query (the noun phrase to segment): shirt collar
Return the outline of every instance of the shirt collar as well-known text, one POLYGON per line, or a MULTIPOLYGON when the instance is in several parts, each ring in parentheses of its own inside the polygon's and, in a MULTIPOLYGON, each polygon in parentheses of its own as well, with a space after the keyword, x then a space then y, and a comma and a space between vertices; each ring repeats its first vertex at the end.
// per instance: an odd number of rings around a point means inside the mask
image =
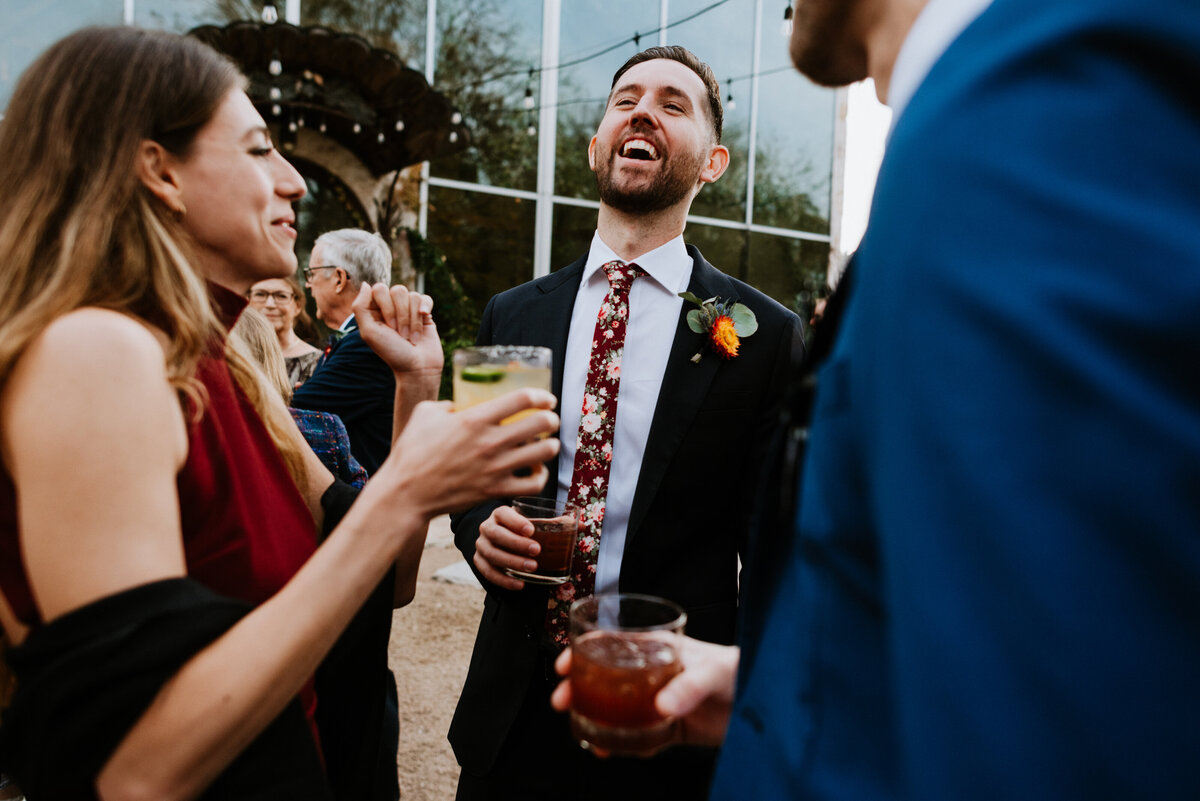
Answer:
MULTIPOLYGON (((693 261, 687 251, 682 234, 664 244, 629 261, 636 264, 657 283, 673 294, 686 290, 690 280, 693 261)), ((585 265, 582 279, 585 284, 592 279, 604 264, 615 260, 625 262, 609 246, 604 243, 597 230, 594 234, 585 265)))
POLYGON ((932 67, 954 40, 987 8, 992 0, 929 0, 914 22, 898 54, 889 83, 888 104, 892 111, 892 127, 932 67))
POLYGON ((355 318, 353 314, 350 314, 337 329, 337 330, 343 333, 347 333, 357 327, 355 322, 355 318))

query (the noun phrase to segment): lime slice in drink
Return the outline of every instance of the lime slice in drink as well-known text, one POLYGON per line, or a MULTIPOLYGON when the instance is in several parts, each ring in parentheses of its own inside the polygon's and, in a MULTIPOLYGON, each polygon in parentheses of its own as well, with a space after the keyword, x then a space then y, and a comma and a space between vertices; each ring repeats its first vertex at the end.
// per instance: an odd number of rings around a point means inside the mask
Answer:
POLYGON ((473 383, 487 383, 487 384, 500 382, 505 376, 506 372, 505 368, 486 365, 471 365, 462 367, 461 379, 473 383))

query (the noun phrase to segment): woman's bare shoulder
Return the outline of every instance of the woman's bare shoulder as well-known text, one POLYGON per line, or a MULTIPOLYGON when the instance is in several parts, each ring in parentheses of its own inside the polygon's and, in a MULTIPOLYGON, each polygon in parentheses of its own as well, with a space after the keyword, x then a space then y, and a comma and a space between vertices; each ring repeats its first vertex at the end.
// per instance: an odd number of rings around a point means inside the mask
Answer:
POLYGON ((165 356, 166 338, 161 332, 138 319, 116 311, 86 306, 58 317, 32 342, 28 353, 32 356, 92 364, 97 358, 106 363, 112 360, 125 360, 146 361, 161 366, 165 373, 165 356))
MULTIPOLYGON (((154 330, 131 316, 100 308, 83 308, 64 315, 49 323, 23 353, 4 386, 0 406, 0 422, 6 451, 14 445, 14 437, 39 420, 81 420, 104 421, 103 429, 121 430, 122 425, 157 424, 175 428, 174 418, 180 414, 176 394, 169 384, 164 347, 154 330)), ((45 441, 56 427, 37 426, 32 438, 45 441)), ((92 428, 94 435, 103 430, 92 428)))

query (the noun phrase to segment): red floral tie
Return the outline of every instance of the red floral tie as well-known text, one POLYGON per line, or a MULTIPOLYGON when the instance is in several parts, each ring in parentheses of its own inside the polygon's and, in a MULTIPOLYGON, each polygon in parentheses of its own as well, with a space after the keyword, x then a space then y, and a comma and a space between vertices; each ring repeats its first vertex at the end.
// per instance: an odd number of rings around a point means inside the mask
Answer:
POLYGON ((609 292, 600 308, 594 332, 574 458, 572 481, 567 500, 581 509, 580 529, 569 580, 551 593, 548 603, 547 629, 550 636, 559 647, 567 646, 568 610, 575 599, 593 594, 600 537, 604 516, 612 454, 621 366, 628 316, 629 290, 635 278, 645 273, 638 265, 612 261, 601 266, 610 282, 609 292))

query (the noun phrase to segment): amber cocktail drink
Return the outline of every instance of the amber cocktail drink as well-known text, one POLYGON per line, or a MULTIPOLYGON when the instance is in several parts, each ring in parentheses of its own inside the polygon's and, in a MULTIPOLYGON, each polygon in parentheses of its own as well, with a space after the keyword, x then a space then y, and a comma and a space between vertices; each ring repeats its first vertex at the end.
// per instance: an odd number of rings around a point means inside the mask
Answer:
POLYGON ((534 558, 537 564, 535 571, 529 572, 506 568, 507 574, 528 582, 553 585, 562 584, 568 580, 578 531, 579 509, 573 504, 534 497, 515 498, 512 505, 515 511, 532 522, 534 526, 533 539, 541 545, 539 554, 534 558))
POLYGON ((653 702, 658 691, 682 670, 678 650, 687 615, 679 606, 657 597, 629 594, 611 594, 591 597, 574 603, 570 613, 572 658, 570 723, 573 734, 585 748, 598 748, 617 754, 650 755, 673 741, 675 720, 660 715, 653 702))
MULTIPOLYGON (((496 345, 458 349, 453 353, 453 390, 455 409, 462 410, 518 389, 533 388, 550 391, 552 358, 550 349, 542 347, 496 345)), ((503 423, 512 422, 532 412, 527 410, 505 419, 503 423)))

